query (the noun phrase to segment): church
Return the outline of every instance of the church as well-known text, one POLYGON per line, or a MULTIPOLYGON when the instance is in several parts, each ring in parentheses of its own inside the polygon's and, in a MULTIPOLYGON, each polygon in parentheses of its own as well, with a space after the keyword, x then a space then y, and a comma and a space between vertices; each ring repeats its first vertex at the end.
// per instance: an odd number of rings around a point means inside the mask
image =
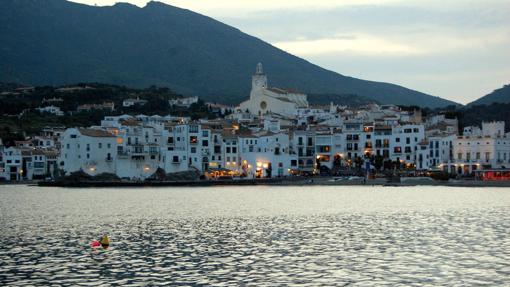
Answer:
POLYGON ((267 83, 267 77, 264 73, 262 64, 258 63, 256 67, 256 72, 252 77, 252 87, 249 100, 245 101, 240 104, 240 109, 243 111, 249 111, 251 114, 260 116, 271 113, 281 115, 287 117, 295 117, 299 108, 308 108, 307 95, 293 91, 276 88, 268 88, 267 83))

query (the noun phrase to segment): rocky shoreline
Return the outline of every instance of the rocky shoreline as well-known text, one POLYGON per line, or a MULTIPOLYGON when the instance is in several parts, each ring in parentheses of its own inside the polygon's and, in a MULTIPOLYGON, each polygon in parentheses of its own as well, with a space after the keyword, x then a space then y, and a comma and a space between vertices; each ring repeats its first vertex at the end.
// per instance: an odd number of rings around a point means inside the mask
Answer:
POLYGON ((397 182, 390 182, 383 178, 372 180, 359 179, 349 180, 335 180, 332 178, 318 178, 287 178, 265 179, 227 180, 193 180, 171 181, 50 181, 28 182, 23 184, 35 184, 39 186, 50 187, 70 187, 79 188, 102 187, 198 187, 221 186, 247 186, 262 185, 285 186, 302 186, 315 185, 334 186, 339 185, 343 186, 347 185, 396 186, 416 186, 420 185, 427 186, 447 186, 470 187, 510 187, 510 181, 486 181, 464 180, 457 180, 441 181, 428 179, 404 180, 397 182))

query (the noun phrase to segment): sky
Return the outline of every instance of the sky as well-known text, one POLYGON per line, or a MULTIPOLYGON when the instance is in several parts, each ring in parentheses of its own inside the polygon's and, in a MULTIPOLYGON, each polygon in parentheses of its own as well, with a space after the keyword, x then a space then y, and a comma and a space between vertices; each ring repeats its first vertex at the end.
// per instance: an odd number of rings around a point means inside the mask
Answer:
MULTIPOLYGON (((159 0, 165 3, 197 12, 209 16, 320 66, 347 76, 376 81, 389 82, 464 104, 468 103, 510 82, 510 12, 510 0, 344 0, 159 0)), ((73 0, 82 3, 101 6, 115 4, 115 0, 73 0)), ((125 0, 142 8, 148 0, 125 0)))

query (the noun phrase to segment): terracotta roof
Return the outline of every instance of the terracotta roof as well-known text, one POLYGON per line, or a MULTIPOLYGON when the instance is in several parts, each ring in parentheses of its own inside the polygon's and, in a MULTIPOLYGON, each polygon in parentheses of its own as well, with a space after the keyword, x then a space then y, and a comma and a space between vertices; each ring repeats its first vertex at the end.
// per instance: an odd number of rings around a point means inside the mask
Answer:
POLYGON ((267 90, 269 90, 276 93, 283 94, 293 93, 294 94, 300 94, 302 93, 294 89, 286 89, 274 87, 272 87, 267 90))
POLYGON ((125 126, 137 126, 141 124, 142 123, 136 120, 130 119, 126 119, 128 120, 121 120, 120 123, 125 126))
POLYGON ((287 94, 287 92, 285 90, 277 88, 269 88, 268 90, 275 93, 282 94, 287 94))
POLYGON ((277 99, 285 102, 293 102, 291 100, 284 97, 277 97, 277 99))
POLYGON ((114 135, 109 132, 103 130, 91 129, 79 129, 79 132, 83 135, 93 137, 115 137, 114 135))

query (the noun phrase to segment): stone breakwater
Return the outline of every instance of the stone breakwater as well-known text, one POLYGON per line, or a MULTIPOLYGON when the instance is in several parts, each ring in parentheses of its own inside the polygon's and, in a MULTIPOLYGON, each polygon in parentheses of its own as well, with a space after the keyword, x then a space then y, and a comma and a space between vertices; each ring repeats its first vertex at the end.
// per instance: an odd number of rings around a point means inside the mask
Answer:
POLYGON ((335 186, 364 185, 387 186, 447 186, 470 187, 510 187, 510 181, 485 181, 463 180, 457 180, 443 181, 418 179, 414 180, 407 180, 399 182, 392 182, 383 178, 372 180, 366 180, 362 178, 358 178, 350 180, 336 180, 333 178, 315 177, 317 178, 293 178, 257 179, 235 180, 198 180, 176 181, 41 181, 33 183, 40 186, 67 187, 139 187, 148 186, 161 187, 170 186, 195 187, 220 186, 250 186, 259 185, 292 186, 311 186, 316 185, 335 186))

